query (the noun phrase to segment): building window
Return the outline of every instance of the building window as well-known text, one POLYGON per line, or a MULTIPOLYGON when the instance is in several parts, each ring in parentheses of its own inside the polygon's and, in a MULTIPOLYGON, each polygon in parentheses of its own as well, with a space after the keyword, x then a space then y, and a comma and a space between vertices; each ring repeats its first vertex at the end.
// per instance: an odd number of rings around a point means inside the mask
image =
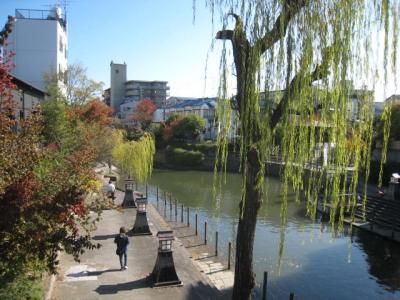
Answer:
POLYGON ((115 73, 118 74, 119 72, 118 68, 117 70, 116 68, 115 73))

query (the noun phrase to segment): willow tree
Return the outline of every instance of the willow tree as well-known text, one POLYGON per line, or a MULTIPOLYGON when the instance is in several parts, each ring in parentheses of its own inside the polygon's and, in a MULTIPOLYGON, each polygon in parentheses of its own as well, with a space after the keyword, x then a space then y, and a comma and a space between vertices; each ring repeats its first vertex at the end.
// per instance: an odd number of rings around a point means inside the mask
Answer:
POLYGON ((122 172, 130 177, 132 176, 137 182, 146 182, 151 176, 153 165, 153 159, 155 152, 155 145, 153 137, 147 133, 137 141, 128 141, 124 139, 123 131, 118 131, 117 133, 115 146, 112 151, 113 159, 122 172))
MULTIPOLYGON (((353 220, 360 173, 368 180, 373 111, 373 94, 367 92, 360 96, 356 120, 350 121, 348 114, 349 94, 352 81, 359 85, 367 83, 374 88, 378 79, 382 78, 385 84, 390 73, 395 73, 396 67, 399 0, 332 0, 328 1, 298 0, 205 0, 212 11, 213 20, 220 13, 223 28, 217 33, 216 38, 224 41, 221 62, 221 74, 218 117, 223 122, 218 140, 218 167, 223 170, 226 163, 230 125, 231 107, 236 110, 240 133, 241 174, 243 178, 237 238, 235 276, 232 299, 249 299, 255 283, 252 265, 254 237, 258 211, 262 202, 269 195, 264 189, 266 162, 270 156, 278 125, 282 133, 280 148, 284 164, 283 177, 283 200, 281 212, 282 223, 286 223, 287 193, 289 186, 293 188, 299 201, 301 194, 306 196, 308 216, 315 217, 318 195, 323 195, 324 206, 329 199, 332 205, 330 223, 341 230, 346 209, 353 220), (331 145, 330 154, 325 164, 315 168, 312 163, 315 159, 314 150, 321 144, 331 145), (228 94, 230 78, 236 78, 236 91, 233 97, 228 94), (383 49, 382 61, 375 54, 379 49, 383 49), (344 198, 345 193, 353 193, 353 198, 344 198), (354 171, 349 175, 349 165, 354 171), (233 29, 228 29, 233 20, 233 29), (335 215, 341 216, 337 222, 335 215), (383 47, 378 44, 381 39, 383 47)), ((364 187, 364 204, 366 199, 364 187)))

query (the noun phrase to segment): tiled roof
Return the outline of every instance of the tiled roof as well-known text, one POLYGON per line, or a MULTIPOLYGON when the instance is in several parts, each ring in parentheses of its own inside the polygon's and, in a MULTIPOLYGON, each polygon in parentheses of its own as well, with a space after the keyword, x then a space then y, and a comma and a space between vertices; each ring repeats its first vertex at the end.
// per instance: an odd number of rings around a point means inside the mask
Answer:
POLYGON ((209 108, 215 107, 216 103, 216 98, 198 98, 194 99, 187 99, 179 102, 169 107, 170 108, 176 108, 174 109, 180 108, 191 107, 207 105, 209 108))

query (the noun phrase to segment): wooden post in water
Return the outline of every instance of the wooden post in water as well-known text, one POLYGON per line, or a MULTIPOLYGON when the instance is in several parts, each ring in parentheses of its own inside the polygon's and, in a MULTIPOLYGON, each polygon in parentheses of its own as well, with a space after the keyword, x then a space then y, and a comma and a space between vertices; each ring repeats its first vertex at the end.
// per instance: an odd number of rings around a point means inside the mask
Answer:
POLYGON ((145 191, 146 193, 146 200, 148 197, 148 184, 146 183, 145 191))
POLYGON ((189 217, 189 207, 187 207, 187 226, 189 227, 190 226, 189 217))
POLYGON ((206 246, 207 242, 207 222, 205 222, 204 227, 204 243, 206 246))
POLYGON ((295 293, 291 292, 289 298, 290 300, 294 300, 294 294, 295 293))
POLYGON ((230 271, 231 267, 231 242, 229 242, 228 249, 228 268, 230 271))
POLYGON ((166 206, 167 196, 166 197, 166 193, 164 190, 164 206, 166 206))
POLYGON ((262 300, 266 300, 267 298, 267 284, 268 276, 268 272, 264 272, 263 284, 262 299, 262 300))
POLYGON ((215 236, 215 256, 218 256, 218 231, 216 231, 215 236))
POLYGON ((198 216, 199 215, 195 214, 195 234, 197 237, 198 233, 198 216))
POLYGON ((181 208, 181 223, 185 222, 183 220, 183 218, 184 208, 182 203, 181 208))
POLYGON ((158 185, 156 188, 156 194, 157 206, 157 210, 159 206, 159 194, 158 185))

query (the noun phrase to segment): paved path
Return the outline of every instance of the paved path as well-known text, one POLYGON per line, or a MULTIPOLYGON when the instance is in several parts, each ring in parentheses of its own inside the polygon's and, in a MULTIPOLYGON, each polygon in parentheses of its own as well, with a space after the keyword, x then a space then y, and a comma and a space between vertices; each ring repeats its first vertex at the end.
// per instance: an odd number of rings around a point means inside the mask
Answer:
MULTIPOLYGON (((155 235, 158 230, 164 230, 172 228, 164 220, 153 206, 149 204, 148 209, 149 223, 153 236, 144 236, 130 237, 130 244, 128 254, 128 269, 120 272, 118 256, 114 253, 116 248, 113 240, 121 225, 130 230, 133 226, 136 214, 136 209, 125 209, 120 212, 116 210, 105 210, 95 232, 92 234, 94 239, 103 245, 100 249, 86 252, 82 255, 80 263, 75 262, 71 257, 65 254, 61 255, 61 269, 55 284, 52 299, 137 299, 144 300, 149 299, 153 300, 162 299, 229 299, 229 290, 218 290, 204 273, 200 271, 191 258, 190 254, 183 245, 181 240, 177 239, 173 244, 174 257, 177 273, 183 286, 173 287, 151 288, 145 278, 153 270, 157 254, 158 241, 155 235)), ((123 192, 117 191, 116 205, 122 203, 123 192)))

